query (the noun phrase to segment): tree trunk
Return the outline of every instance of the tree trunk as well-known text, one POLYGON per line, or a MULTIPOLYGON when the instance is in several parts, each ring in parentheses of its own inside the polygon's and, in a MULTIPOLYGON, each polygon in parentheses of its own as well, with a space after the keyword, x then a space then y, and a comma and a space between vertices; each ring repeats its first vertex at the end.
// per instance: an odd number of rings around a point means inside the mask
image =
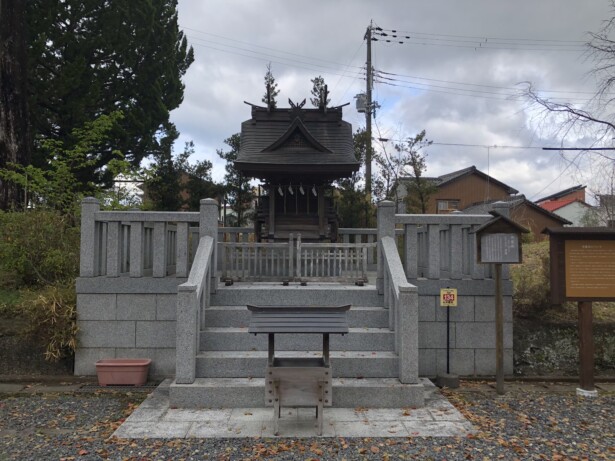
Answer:
MULTIPOLYGON (((7 163, 16 163, 26 165, 30 162, 30 142, 27 106, 27 60, 26 35, 25 0, 0 0, 0 169, 6 167, 7 163)), ((0 179, 0 209, 4 210, 18 208, 23 205, 24 192, 16 185, 0 179)))

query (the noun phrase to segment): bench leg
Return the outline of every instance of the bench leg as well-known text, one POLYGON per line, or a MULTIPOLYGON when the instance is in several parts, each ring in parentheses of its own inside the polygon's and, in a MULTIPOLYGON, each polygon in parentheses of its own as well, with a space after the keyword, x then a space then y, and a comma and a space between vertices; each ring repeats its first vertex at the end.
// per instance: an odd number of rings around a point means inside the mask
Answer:
POLYGON ((324 394, 324 383, 320 382, 318 383, 319 389, 319 393, 318 406, 316 407, 317 425, 317 432, 320 437, 323 433, 323 416, 324 394))
POLYGON ((281 408, 280 407, 279 382, 280 381, 274 381, 273 386, 274 391, 273 420, 273 431, 275 436, 279 435, 279 424, 281 408))

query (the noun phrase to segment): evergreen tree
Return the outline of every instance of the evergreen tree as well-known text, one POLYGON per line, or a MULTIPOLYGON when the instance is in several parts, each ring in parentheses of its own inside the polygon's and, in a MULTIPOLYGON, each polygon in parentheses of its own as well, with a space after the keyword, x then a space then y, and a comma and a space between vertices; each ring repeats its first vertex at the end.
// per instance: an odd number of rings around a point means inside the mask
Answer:
POLYGON ((173 157, 173 151, 172 147, 179 134, 170 127, 168 136, 160 142, 160 148, 154 155, 154 163, 146 174, 147 178, 144 183, 144 207, 148 209, 160 211, 176 211, 180 209, 182 205, 182 200, 180 194, 180 170, 179 165, 184 161, 181 157, 177 159, 173 157))
POLYGON ((194 154, 194 143, 191 141, 185 145, 184 153, 186 161, 181 167, 184 176, 180 180, 184 197, 184 206, 191 211, 198 211, 200 208, 200 200, 204 198, 216 198, 220 203, 220 197, 223 193, 223 186, 212 181, 211 173, 212 169, 212 163, 208 160, 197 161, 194 163, 188 163, 188 157, 194 154))
POLYGON ((264 78, 266 91, 261 101, 266 104, 269 109, 273 109, 277 107, 276 97, 279 93, 278 86, 272 73, 271 66, 271 62, 267 66, 267 71, 264 78))
MULTIPOLYGON (((375 227, 376 223, 376 208, 364 188, 360 185, 362 177, 360 169, 350 177, 338 180, 337 203, 337 209, 340 220, 340 227, 357 228, 361 227, 366 228, 375 227)), ((353 135, 353 142, 355 158, 362 165, 364 165, 368 139, 366 130, 359 127, 353 135)))
MULTIPOLYGON (((27 93, 26 80, 27 70, 25 4, 22 0, 0 0, 0 169, 6 168, 11 163, 26 166, 30 161, 30 147, 29 128, 27 108, 27 93)), ((0 180, 0 211, 23 206, 23 190, 15 183, 0 180)))
POLYGON ((237 170, 234 163, 240 150, 240 134, 236 133, 224 141, 231 149, 226 152, 218 148, 217 153, 222 159, 226 160, 225 191, 228 201, 232 209, 237 214, 237 226, 241 226, 245 224, 247 218, 246 213, 252 206, 252 202, 255 196, 250 183, 250 178, 246 177, 237 170))
POLYGON ((322 109, 326 108, 330 102, 328 89, 322 76, 318 76, 311 80, 313 87, 310 93, 314 96, 310 100, 311 104, 315 107, 322 109))
POLYGON ((212 164, 209 160, 198 161, 191 163, 190 158, 194 153, 194 145, 192 141, 186 143, 183 152, 177 155, 173 154, 172 146, 178 132, 173 132, 168 142, 163 143, 164 149, 155 155, 155 162, 146 175, 145 188, 145 208, 153 210, 166 211, 186 210, 199 211, 201 198, 215 198, 221 195, 221 186, 214 183, 211 177, 212 164))
MULTIPOLYGON (((184 88, 181 79, 193 60, 193 53, 177 24, 177 0, 134 0, 130 2, 119 0, 66 0, 62 2, 51 2, 43 0, 28 0, 27 5, 27 17, 30 34, 29 45, 29 75, 30 115, 34 136, 38 139, 56 139, 67 145, 75 141, 71 134, 74 129, 103 114, 121 110, 125 117, 114 130, 108 144, 92 155, 97 167, 76 172, 82 182, 110 183, 111 179, 104 166, 112 157, 112 149, 118 149, 135 165, 150 154, 169 155, 163 152, 174 139, 175 129, 169 121, 169 113, 181 104, 184 88)), ((42 166, 46 163, 37 141, 33 157, 35 164, 42 166)))

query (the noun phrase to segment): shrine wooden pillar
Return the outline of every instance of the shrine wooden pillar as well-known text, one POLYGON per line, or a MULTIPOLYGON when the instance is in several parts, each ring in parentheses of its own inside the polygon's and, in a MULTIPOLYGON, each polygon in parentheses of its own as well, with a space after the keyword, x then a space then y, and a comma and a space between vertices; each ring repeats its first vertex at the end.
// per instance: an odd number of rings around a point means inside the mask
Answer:
POLYGON ((318 191, 318 208, 319 226, 319 230, 320 240, 324 239, 326 232, 326 218, 325 214, 326 212, 325 207, 324 186, 320 185, 322 186, 318 186, 317 193, 318 191))
POLYGON ((274 185, 269 185, 269 213, 268 236, 269 239, 273 240, 275 233, 275 202, 276 198, 275 189, 274 185))

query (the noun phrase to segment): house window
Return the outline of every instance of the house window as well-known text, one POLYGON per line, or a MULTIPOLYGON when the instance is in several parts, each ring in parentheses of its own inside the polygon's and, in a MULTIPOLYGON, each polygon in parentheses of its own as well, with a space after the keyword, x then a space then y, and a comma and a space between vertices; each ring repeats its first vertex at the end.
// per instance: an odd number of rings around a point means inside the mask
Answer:
POLYGON ((448 213, 459 210, 459 200, 437 200, 437 213, 445 214, 448 213))

